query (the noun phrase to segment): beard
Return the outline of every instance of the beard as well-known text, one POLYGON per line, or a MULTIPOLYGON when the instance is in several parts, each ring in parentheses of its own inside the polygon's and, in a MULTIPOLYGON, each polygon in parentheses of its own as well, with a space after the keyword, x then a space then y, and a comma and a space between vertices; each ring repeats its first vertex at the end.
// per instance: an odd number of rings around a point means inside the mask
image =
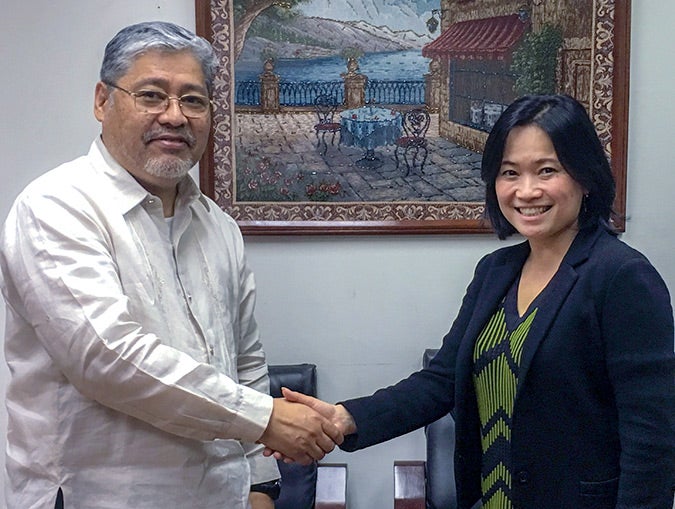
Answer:
MULTIPOLYGON (((146 173, 153 176, 175 180, 179 180, 186 176, 191 168, 195 165, 197 161, 190 158, 185 159, 178 157, 173 157, 167 156, 152 158, 147 161, 144 169, 146 173)), ((185 126, 177 129, 159 128, 146 132, 144 136, 144 141, 148 142, 165 134, 181 137, 189 147, 194 147, 196 140, 193 134, 185 126)))
POLYGON ((190 159, 183 159, 172 157, 165 157, 161 158, 152 158, 147 161, 144 169, 147 174, 157 177, 175 180, 179 180, 185 177, 189 171, 196 163, 190 159))

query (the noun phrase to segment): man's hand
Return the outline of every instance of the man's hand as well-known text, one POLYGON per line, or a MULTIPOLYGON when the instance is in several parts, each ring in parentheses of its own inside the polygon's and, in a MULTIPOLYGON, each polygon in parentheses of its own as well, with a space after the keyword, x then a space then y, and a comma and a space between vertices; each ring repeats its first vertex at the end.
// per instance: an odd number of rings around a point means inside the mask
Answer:
MULTIPOLYGON (((343 405, 334 405, 315 398, 286 388, 282 388, 282 393, 286 401, 297 404, 299 403, 310 408, 328 420, 329 423, 337 429, 340 434, 340 441, 335 441, 338 445, 342 443, 344 435, 355 433, 357 429, 354 421, 351 415, 343 405)), ((282 460, 287 463, 291 463, 297 460, 293 457, 286 454, 283 451, 270 446, 261 440, 267 446, 264 452, 266 456, 273 456, 278 460, 282 460)))
POLYGON ((258 442, 263 444, 270 450, 279 452, 284 459, 297 462, 301 464, 308 464, 313 461, 322 459, 325 455, 333 450, 336 444, 342 443, 344 437, 340 431, 330 420, 311 408, 298 402, 292 402, 282 398, 274 398, 273 409, 267 428, 258 442))
POLYGON ((249 495, 249 501, 250 509, 274 509, 274 501, 267 495, 263 493, 255 492, 251 492, 249 495))

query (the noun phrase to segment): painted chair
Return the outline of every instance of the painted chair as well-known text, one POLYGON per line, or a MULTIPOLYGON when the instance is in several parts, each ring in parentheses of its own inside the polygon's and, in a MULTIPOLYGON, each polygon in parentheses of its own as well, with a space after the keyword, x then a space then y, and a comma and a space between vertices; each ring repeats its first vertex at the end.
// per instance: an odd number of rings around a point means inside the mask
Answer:
POLYGON ((395 153, 396 169, 400 165, 399 154, 401 154, 406 168, 406 176, 412 172, 417 172, 422 173, 424 165, 428 156, 428 152, 426 135, 429 128, 431 118, 429 113, 424 109, 414 109, 406 111, 403 115, 403 135, 396 140, 395 145, 395 153))
POLYGON ((326 135, 331 133, 331 145, 335 145, 335 140, 336 134, 340 133, 341 127, 340 122, 335 122, 334 118, 338 108, 338 104, 336 99, 328 95, 323 94, 316 97, 314 103, 316 113, 319 121, 314 125, 314 129, 317 139, 317 149, 319 149, 322 143, 323 147, 322 155, 326 155, 328 146, 326 140, 326 135))

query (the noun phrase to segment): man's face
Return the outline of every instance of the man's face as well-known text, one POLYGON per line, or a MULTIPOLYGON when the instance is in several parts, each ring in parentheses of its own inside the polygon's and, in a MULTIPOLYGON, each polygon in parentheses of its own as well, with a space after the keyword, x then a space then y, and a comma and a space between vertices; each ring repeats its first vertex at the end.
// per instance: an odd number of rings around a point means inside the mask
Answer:
MULTIPOLYGON (((138 111, 134 104, 134 97, 116 88, 110 89, 99 81, 95 94, 95 116, 102 124, 102 139, 110 154, 147 189, 171 188, 186 175, 189 169, 197 163, 204 151, 208 140, 211 120, 210 111, 202 118, 188 118, 184 116, 177 101, 171 99, 165 112, 152 114, 138 111)), ((186 94, 208 95, 202 70, 198 60, 188 51, 173 53, 152 51, 138 57, 127 72, 115 85, 131 92, 148 91, 162 92, 172 97, 180 97, 186 94)))

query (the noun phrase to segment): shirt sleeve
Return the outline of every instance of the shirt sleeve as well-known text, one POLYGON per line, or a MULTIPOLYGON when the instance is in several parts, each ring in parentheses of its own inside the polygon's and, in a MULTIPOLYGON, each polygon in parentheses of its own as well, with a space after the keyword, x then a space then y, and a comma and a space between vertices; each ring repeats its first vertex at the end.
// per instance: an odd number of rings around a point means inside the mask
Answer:
POLYGON ((129 302, 123 291, 114 257, 115 245, 93 213, 80 201, 75 205, 53 197, 33 196, 28 206, 25 196, 16 202, 8 217, 0 244, 0 262, 4 276, 3 291, 8 305, 34 333, 54 364, 78 391, 103 405, 135 417, 167 432, 192 439, 207 440, 223 438, 254 442, 262 435, 272 411, 272 398, 252 386, 236 382, 210 365, 198 362, 186 353, 166 345, 151 331, 146 331, 129 311, 129 302))
MULTIPOLYGON (((238 339, 240 347, 237 359, 238 381, 243 385, 265 394, 269 394, 269 378, 266 360, 260 339, 259 329, 254 316, 255 300, 256 294, 254 277, 248 266, 242 248, 240 263, 241 268, 239 277, 241 286, 240 290, 241 300, 239 306, 239 327, 240 335, 238 339)), ((243 443, 251 474, 251 484, 255 484, 279 479, 280 475, 276 460, 272 457, 263 456, 264 446, 251 443, 243 443)))

